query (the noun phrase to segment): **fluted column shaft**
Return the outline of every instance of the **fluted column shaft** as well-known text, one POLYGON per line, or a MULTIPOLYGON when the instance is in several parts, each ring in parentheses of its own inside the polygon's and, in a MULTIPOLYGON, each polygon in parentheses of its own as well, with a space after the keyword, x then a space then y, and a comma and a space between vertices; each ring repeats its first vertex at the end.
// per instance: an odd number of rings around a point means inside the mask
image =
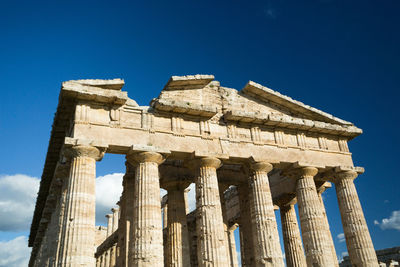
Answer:
POLYGON ((333 263, 335 267, 339 267, 339 265, 337 257, 333 239, 332 237, 326 211, 324 203, 322 197, 322 192, 318 192, 318 196, 321 204, 322 210, 324 217, 323 216, 325 229, 327 231, 327 235, 328 239, 327 241, 329 246, 331 249, 331 251, 333 263))
POLYGON ((163 208, 163 214, 162 212, 163 218, 163 228, 167 228, 168 224, 168 204, 165 204, 163 208))
POLYGON ((116 231, 118 229, 119 213, 119 208, 113 208, 110 210, 114 213, 111 214, 113 215, 112 218, 112 233, 116 231))
POLYGON ((246 184, 242 184, 237 187, 238 191, 240 212, 239 225, 240 241, 241 255, 242 267, 255 267, 255 261, 253 245, 252 224, 248 222, 251 217, 250 212, 249 190, 247 182, 246 184))
POLYGON ((359 199, 353 180, 357 177, 357 173, 353 171, 348 171, 346 172, 342 172, 335 175, 335 185, 342 221, 346 242, 350 259, 354 267, 355 266, 365 266, 367 267, 378 266, 377 258, 367 225, 359 199))
POLYGON ((109 262, 109 266, 111 267, 115 267, 116 265, 116 245, 113 245, 109 250, 109 258, 110 258, 109 262))
POLYGON ((227 213, 226 207, 226 203, 224 194, 225 190, 230 186, 228 185, 219 183, 219 190, 221 206, 223 220, 223 224, 225 236, 225 247, 227 252, 226 252, 228 256, 229 266, 232 266, 233 264, 231 251, 230 247, 229 234, 229 228, 227 216, 226 211, 227 213))
POLYGON ((225 238, 218 184, 216 169, 220 166, 221 162, 215 158, 203 158, 196 161, 198 173, 196 180, 196 198, 197 216, 196 229, 198 237, 197 241, 198 257, 198 263, 200 267, 212 266, 219 267, 224 267, 229 266, 227 251, 225 245, 225 238))
POLYGON ((47 261, 46 266, 56 266, 57 253, 60 242, 60 237, 61 227, 60 218, 62 217, 63 198, 63 191, 66 187, 64 185, 64 181, 67 181, 68 179, 70 167, 68 164, 58 162, 52 182, 49 191, 49 197, 53 199, 54 202, 49 202, 54 205, 54 209, 48 228, 46 235, 49 243, 47 247, 48 258, 47 261))
POLYGON ((238 225, 236 223, 235 225, 228 229, 228 237, 230 254, 231 260, 230 258, 231 266, 233 267, 237 267, 239 266, 238 261, 236 248, 236 244, 234 234, 234 232, 238 225))
POLYGON ((67 156, 72 158, 68 187, 66 195, 66 205, 63 226, 62 249, 60 259, 61 266, 95 266, 94 248, 95 240, 95 184, 96 170, 95 162, 100 159, 102 155, 98 148, 87 146, 75 146, 65 151, 67 156))
POLYGON ((133 234, 131 232, 131 228, 133 213, 134 186, 135 180, 135 171, 133 166, 126 161, 126 173, 123 178, 123 190, 121 198, 121 212, 118 229, 119 227, 117 250, 117 267, 125 267, 129 266, 129 253, 130 255, 129 248, 130 238, 133 234))
POLYGON ((167 253, 166 257, 167 267, 183 267, 190 266, 190 256, 189 239, 185 207, 184 188, 180 188, 179 185, 168 187, 168 194, 167 233, 167 253))
POLYGON ((106 234, 108 238, 112 233, 112 214, 108 214, 105 216, 107 219, 107 234, 106 234))
POLYGON ((59 260, 62 255, 63 247, 64 233, 65 225, 63 225, 65 216, 66 208, 66 202, 68 189, 69 181, 69 175, 70 167, 68 164, 68 171, 65 172, 65 176, 62 180, 62 186, 60 200, 60 206, 58 222, 57 244, 56 249, 54 262, 53 266, 61 266, 60 262, 59 260))
POLYGON ((124 267, 126 258, 125 257, 125 252, 126 252, 124 244, 126 236, 126 224, 125 219, 126 221, 125 210, 125 199, 126 197, 124 181, 125 177, 123 177, 123 183, 122 181, 123 188, 119 202, 119 206, 121 211, 120 214, 120 218, 118 224, 118 236, 116 254, 116 265, 120 267, 124 267))
MULTIPOLYGON (((113 217, 113 215, 112 214, 108 214, 106 215, 107 221, 107 234, 106 232, 107 239, 112 233, 112 227, 113 221, 112 223, 113 217)), ((111 256, 109 248, 108 250, 104 252, 105 258, 105 262, 104 266, 107 267, 111 266, 110 265, 110 260, 111 256)))
POLYGON ((163 249, 163 239, 161 213, 160 193, 160 189, 158 165, 162 163, 164 159, 161 154, 154 152, 142 152, 133 154, 127 156, 127 160, 131 163, 136 165, 133 208, 132 237, 132 242, 130 242, 130 253, 131 251, 129 266, 134 266, 162 267, 164 262, 163 249))
POLYGON ((251 220, 253 233, 253 242, 255 250, 255 256, 256 266, 284 266, 281 249, 279 241, 279 237, 272 199, 269 185, 268 172, 273 169, 271 164, 264 162, 259 162, 251 165, 251 174, 249 179, 251 220))
POLYGON ((280 207, 281 220, 282 224, 282 231, 285 251, 286 263, 288 267, 307 267, 306 261, 303 248, 295 209, 293 205, 285 205, 280 207))
MULTIPOLYGON (((119 215, 119 209, 117 208, 113 208, 111 209, 112 213, 112 226, 111 233, 113 233, 118 229, 119 215)), ((116 254, 116 245, 114 245, 110 248, 109 253, 109 265, 110 267, 114 267, 116 264, 116 259, 117 255, 116 254)))
POLYGON ((327 233, 324 226, 324 217, 320 201, 316 189, 315 183, 313 178, 318 172, 317 168, 307 167, 297 169, 297 175, 296 189, 299 212, 300 221, 305 252, 307 264, 309 266, 334 266, 332 259, 331 249, 328 244, 328 240, 327 233))

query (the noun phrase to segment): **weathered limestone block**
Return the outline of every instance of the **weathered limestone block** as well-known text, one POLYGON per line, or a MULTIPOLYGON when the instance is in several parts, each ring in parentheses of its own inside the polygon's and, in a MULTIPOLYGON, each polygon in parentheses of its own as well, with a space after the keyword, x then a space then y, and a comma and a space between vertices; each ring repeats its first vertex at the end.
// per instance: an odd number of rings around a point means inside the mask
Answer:
POLYGON ((95 188, 96 168, 95 164, 96 160, 101 160, 103 153, 98 148, 89 146, 78 145, 66 149, 65 155, 71 159, 71 166, 66 197, 66 203, 63 226, 59 262, 61 266, 95 266, 94 248, 95 240, 95 188))
POLYGON ((253 242, 255 250, 255 256, 256 266, 284 266, 281 249, 279 241, 279 237, 272 199, 269 185, 268 172, 272 170, 272 164, 265 162, 259 162, 251 164, 251 173, 249 179, 251 221, 253 233, 253 242))
POLYGON ((134 191, 132 231, 133 236, 131 236, 132 240, 130 244, 129 266, 141 266, 162 267, 164 258, 163 253, 163 240, 160 195, 160 189, 158 165, 164 161, 164 157, 160 154, 155 152, 142 152, 138 153, 132 153, 127 155, 127 160, 136 167, 134 191))
POLYGON ((351 261, 354 266, 365 266, 367 267, 378 266, 378 262, 373 244, 369 232, 355 186, 353 181, 357 176, 357 172, 353 171, 345 171, 334 174, 334 181, 339 205, 346 242, 349 255, 351 261))
POLYGON ((241 255, 242 267, 255 267, 255 261, 253 245, 252 224, 248 222, 251 217, 250 212, 250 205, 248 196, 249 192, 248 183, 242 184, 238 186, 239 202, 240 210, 239 227, 240 239, 241 255))
POLYGON ((227 251, 225 245, 225 239, 222 214, 216 169, 220 167, 221 163, 217 158, 206 158, 196 160, 197 169, 196 188, 196 196, 197 218, 196 227, 197 235, 198 265, 201 267, 211 266, 220 267, 224 267, 229 266, 227 251))
POLYGON ((331 247, 329 246, 327 233, 324 224, 324 215, 322 210, 321 203, 318 197, 314 180, 314 176, 318 173, 318 169, 311 167, 303 167, 296 170, 296 179, 297 177, 296 189, 299 212, 303 240, 306 258, 308 266, 334 266, 332 259, 331 247))
POLYGON ((190 266, 190 259, 189 238, 186 215, 184 191, 185 190, 184 185, 178 182, 168 183, 167 187, 168 192, 167 233, 166 263, 166 267, 181 267, 190 266))
POLYGON ((280 210, 282 225, 282 231, 285 250, 286 263, 288 267, 307 267, 306 261, 302 244, 298 223, 297 222, 296 213, 294 205, 281 205, 280 210))

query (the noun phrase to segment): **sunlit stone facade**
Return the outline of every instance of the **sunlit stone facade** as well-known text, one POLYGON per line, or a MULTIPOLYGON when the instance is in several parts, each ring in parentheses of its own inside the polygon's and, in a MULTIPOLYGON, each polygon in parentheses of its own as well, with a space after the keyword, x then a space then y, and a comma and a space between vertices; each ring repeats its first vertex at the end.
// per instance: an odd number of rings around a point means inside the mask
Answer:
POLYGON ((33 248, 29 266, 93 266, 103 267, 126 266, 200 266, 239 267, 234 231, 238 227, 240 239, 240 257, 242 266, 284 266, 284 252, 287 266, 339 266, 321 194, 334 183, 350 259, 354 266, 378 266, 377 259, 353 180, 365 170, 354 166, 347 142, 363 132, 353 124, 311 107, 251 81, 240 91, 222 86, 210 75, 195 75, 170 78, 159 96, 151 101, 150 106, 140 106, 123 91, 124 80, 76 80, 63 83, 52 129, 48 151, 30 234, 29 245, 33 248), (118 206, 107 215, 107 228, 95 226, 95 192, 96 162, 101 160, 105 153, 126 154, 126 173, 123 178, 122 193, 118 206), (196 209, 189 213, 186 192, 191 183, 195 183, 196 209), (284 243, 280 244, 275 209, 280 209, 284 243), (161 187, 169 193, 160 200, 161 187), (296 204, 299 212, 297 221, 296 204))

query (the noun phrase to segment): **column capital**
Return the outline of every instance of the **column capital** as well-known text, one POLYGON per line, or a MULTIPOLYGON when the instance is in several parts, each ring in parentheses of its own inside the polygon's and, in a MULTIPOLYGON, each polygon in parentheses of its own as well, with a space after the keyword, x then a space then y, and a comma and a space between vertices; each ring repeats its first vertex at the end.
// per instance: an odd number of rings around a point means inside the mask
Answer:
POLYGON ((104 148, 99 148, 94 146, 84 145, 74 145, 76 146, 72 146, 64 148, 64 156, 68 158, 85 157, 87 157, 95 159, 96 161, 100 161, 103 157, 105 153, 106 149, 104 148))
POLYGON ((114 213, 119 211, 119 208, 117 207, 113 207, 115 208, 111 208, 111 211, 114 213))
POLYGON ((172 179, 168 179, 170 180, 163 180, 162 183, 162 188, 163 188, 168 191, 174 190, 183 191, 190 185, 190 181, 186 180, 172 179))
POLYGON ((297 179, 305 177, 313 177, 318 174, 318 170, 316 167, 308 166, 303 166, 301 167, 295 167, 284 171, 284 175, 297 179))
POLYGON ((337 172, 333 174, 334 180, 334 182, 337 182, 339 180, 345 180, 343 179, 350 180, 354 180, 358 175, 359 174, 355 171, 350 170, 350 171, 337 172))
POLYGON ((193 168, 204 167, 209 167, 217 169, 222 166, 221 160, 217 159, 219 158, 209 157, 203 157, 201 158, 193 159, 189 164, 189 166, 193 168))
POLYGON ((148 152, 139 152, 133 151, 129 153, 128 153, 126 157, 127 161, 131 164, 133 165, 137 165, 139 163, 145 163, 149 162, 156 163, 159 165, 164 162, 165 158, 163 155, 157 152, 150 151, 148 152))
POLYGON ((268 173, 269 172, 273 169, 273 165, 270 163, 265 161, 261 161, 259 162, 253 162, 249 164, 249 166, 250 170, 258 172, 264 172, 268 173))
POLYGON ((107 214, 104 216, 108 219, 112 218, 112 214, 107 214))
POLYGON ((294 193, 288 193, 283 195, 276 200, 275 199, 275 204, 279 206, 280 209, 287 207, 289 207, 296 204, 297 202, 296 194, 294 193))

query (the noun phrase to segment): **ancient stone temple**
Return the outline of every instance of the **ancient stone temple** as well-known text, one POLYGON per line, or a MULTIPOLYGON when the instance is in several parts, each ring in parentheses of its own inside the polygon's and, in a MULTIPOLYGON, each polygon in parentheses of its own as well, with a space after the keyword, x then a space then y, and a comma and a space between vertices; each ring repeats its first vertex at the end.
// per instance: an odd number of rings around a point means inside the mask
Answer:
POLYGON ((334 184, 339 205, 349 256, 353 266, 378 266, 378 262, 353 180, 363 172, 363 168, 354 166, 347 142, 363 132, 352 124, 251 81, 240 91, 222 86, 210 75, 195 75, 170 78, 158 97, 152 100, 149 106, 140 106, 122 90, 124 80, 76 80, 63 83, 55 116, 28 243, 32 248, 30 266, 99 266, 103 267, 124 266, 204 266, 233 267, 238 266, 236 247, 233 231, 239 229, 242 266, 284 266, 283 247, 287 266, 339 266, 321 194, 334 184), (123 178, 123 191, 117 208, 108 214, 108 227, 95 227, 95 192, 96 162, 101 160, 105 153, 126 154, 126 172, 123 178), (187 206, 186 189, 191 183, 195 183, 196 209, 190 213, 187 206), (275 213, 279 208, 284 243, 280 244, 275 213), (160 187, 168 191, 167 196, 160 200, 160 187), (296 204, 300 221, 296 221, 296 204))

